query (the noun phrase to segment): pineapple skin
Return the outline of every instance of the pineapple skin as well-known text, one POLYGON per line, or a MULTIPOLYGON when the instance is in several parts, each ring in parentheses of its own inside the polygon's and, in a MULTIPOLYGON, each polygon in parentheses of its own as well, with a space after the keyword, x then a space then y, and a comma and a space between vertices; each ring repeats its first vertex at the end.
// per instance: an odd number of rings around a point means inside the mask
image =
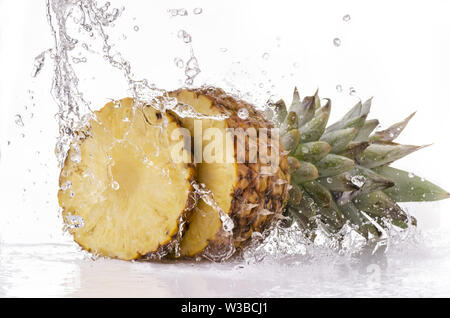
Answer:
MULTIPOLYGON (((288 198, 290 176, 288 167, 287 154, 279 143, 279 165, 275 173, 271 175, 263 174, 261 170, 263 166, 259 159, 256 163, 245 162, 241 163, 236 162, 236 182, 231 194, 231 206, 229 210, 225 211, 234 223, 232 234, 231 244, 238 249, 244 247, 250 240, 253 232, 265 234, 272 224, 281 217, 288 198)), ((241 128, 245 130, 249 128, 268 128, 268 144, 270 144, 270 128, 274 127, 272 122, 266 120, 262 113, 250 104, 226 93, 221 88, 203 87, 198 89, 189 89, 196 97, 203 96, 209 99, 213 107, 222 114, 228 116, 225 120, 228 128, 241 128), (245 120, 238 116, 238 111, 245 108, 248 112, 248 116, 245 120)), ((219 257, 213 260, 221 260, 219 255, 225 255, 224 251, 230 248, 230 238, 221 226, 214 238, 210 238, 206 249, 185 256, 195 256, 201 253, 209 258, 219 257)), ((175 97, 187 89, 180 89, 169 94, 175 97)), ((237 141, 234 140, 234 155, 237 160, 237 141)), ((245 147, 248 154, 249 146, 247 141, 245 147)))

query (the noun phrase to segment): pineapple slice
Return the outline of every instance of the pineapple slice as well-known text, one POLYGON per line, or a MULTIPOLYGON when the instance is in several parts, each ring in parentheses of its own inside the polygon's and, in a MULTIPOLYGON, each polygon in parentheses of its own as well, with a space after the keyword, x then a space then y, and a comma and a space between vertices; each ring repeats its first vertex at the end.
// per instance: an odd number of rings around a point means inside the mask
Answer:
POLYGON ((171 133, 180 126, 171 115, 162 113, 151 106, 136 105, 130 97, 117 102, 112 102, 93 114, 88 127, 80 133, 81 137, 79 142, 72 145, 60 175, 60 189, 58 196, 65 223, 73 223, 69 230, 77 243, 87 250, 95 254, 127 260, 135 259, 143 255, 170 249, 192 204, 192 182, 194 175, 194 169, 192 164, 173 162, 171 155, 176 143, 170 139, 171 133))
MULTIPOLYGON (((189 220, 189 226, 181 242, 181 255, 191 257, 201 253, 205 256, 216 259, 220 259, 230 255, 229 248, 240 247, 250 239, 252 232, 261 232, 270 225, 275 218, 281 214, 287 199, 289 179, 286 156, 280 147, 278 155, 279 167, 271 174, 263 174, 263 164, 259 161, 250 164, 248 159, 242 163, 237 160, 237 145, 238 139, 226 133, 226 128, 241 128, 245 130, 249 128, 272 128, 271 124, 252 106, 225 94, 222 90, 209 88, 198 90, 178 90, 169 95, 177 98, 179 107, 184 110, 189 109, 197 113, 197 118, 184 116, 175 108, 174 115, 178 117, 182 126, 188 129, 194 138, 194 143, 202 143, 203 154, 215 137, 206 136, 208 128, 216 128, 222 131, 223 141, 222 162, 207 162, 203 157, 201 163, 197 163, 197 180, 206 186, 211 192, 215 201, 220 209, 200 200, 189 220), (231 235, 224 230, 220 210, 226 213, 234 223, 231 235), (203 136, 200 140, 195 135, 195 120, 200 120, 203 136), (237 113, 242 109, 248 113, 248 117, 243 119, 237 113), (234 162, 225 160, 229 154, 234 162)), ((246 141, 246 153, 250 150, 246 141)))

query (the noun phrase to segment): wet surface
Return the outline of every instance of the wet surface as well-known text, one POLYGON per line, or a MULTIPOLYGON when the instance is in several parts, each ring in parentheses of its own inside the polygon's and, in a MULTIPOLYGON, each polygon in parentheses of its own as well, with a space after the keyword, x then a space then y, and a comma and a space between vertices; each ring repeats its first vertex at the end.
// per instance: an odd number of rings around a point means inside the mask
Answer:
POLYGON ((237 260, 221 264, 206 262, 184 262, 166 263, 144 262, 129 262, 106 259, 93 260, 73 244, 2 245, 0 255, 0 297, 55 297, 195 297, 308 297, 325 296, 329 297, 350 296, 370 297, 425 296, 437 297, 450 295, 450 245, 446 233, 425 233, 420 239, 427 243, 415 242, 406 242, 388 251, 386 257, 349 259, 338 255, 317 255, 313 257, 295 256, 282 259, 267 259, 259 263, 249 265, 237 260))

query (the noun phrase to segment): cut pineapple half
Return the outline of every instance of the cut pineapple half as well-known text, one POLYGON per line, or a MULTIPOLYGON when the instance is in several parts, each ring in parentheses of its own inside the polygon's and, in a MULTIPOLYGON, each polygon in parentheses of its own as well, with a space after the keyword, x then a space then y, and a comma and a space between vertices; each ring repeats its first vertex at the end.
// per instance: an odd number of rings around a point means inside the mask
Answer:
POLYGON ((160 252, 173 246, 173 242, 179 236, 180 226, 192 206, 192 182, 194 175, 193 165, 188 163, 176 163, 172 160, 171 153, 177 142, 170 138, 172 132, 181 126, 171 115, 162 113, 149 105, 138 105, 130 97, 116 102, 111 102, 94 114, 78 143, 72 144, 60 176, 59 203, 63 210, 63 218, 76 242, 88 251, 101 256, 113 257, 126 260, 135 259, 143 255, 160 252), (77 224, 70 226, 74 219, 78 220, 77 224))
MULTIPOLYGON (((237 161, 237 138, 225 131, 230 128, 241 128, 245 130, 249 128, 272 128, 271 124, 252 106, 225 94, 222 90, 214 88, 193 90, 178 90, 169 95, 177 98, 178 104, 183 111, 195 115, 186 116, 175 108, 174 113, 179 118, 181 125, 189 130, 194 139, 194 151, 197 143, 202 143, 203 155, 215 137, 208 136, 207 128, 216 128, 222 132, 223 140, 222 162, 208 162, 204 156, 200 162, 196 163, 197 171, 197 181, 211 191, 214 200, 218 207, 213 204, 200 200, 189 219, 189 226, 181 242, 181 255, 191 257, 199 254, 216 259, 220 259, 231 254, 226 252, 230 248, 240 247, 249 240, 253 232, 263 232, 282 211, 287 199, 289 179, 286 156, 281 148, 278 151, 279 167, 271 174, 263 174, 263 164, 258 160, 252 164, 248 160, 241 162, 237 161), (221 217, 221 211, 233 221, 234 225, 231 234, 223 228, 224 216, 221 217), (195 120, 201 121, 203 136, 200 140, 196 134, 195 120), (242 118, 237 114, 242 108, 248 114, 248 118, 242 118), (226 160, 231 157, 234 161, 226 160)), ((248 143, 246 143, 246 152, 248 152, 248 143)))

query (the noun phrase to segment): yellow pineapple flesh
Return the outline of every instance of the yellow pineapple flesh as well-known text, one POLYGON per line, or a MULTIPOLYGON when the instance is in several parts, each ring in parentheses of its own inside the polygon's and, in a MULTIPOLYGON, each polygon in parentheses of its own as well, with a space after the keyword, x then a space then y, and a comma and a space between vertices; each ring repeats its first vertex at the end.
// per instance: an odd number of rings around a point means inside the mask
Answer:
POLYGON ((116 102, 111 102, 99 111, 95 112, 86 128, 79 133, 80 137, 78 142, 72 144, 60 176, 60 189, 58 197, 65 222, 70 224, 74 217, 82 220, 82 226, 73 226, 68 229, 78 244, 95 254, 127 260, 162 251, 165 247, 172 246, 180 229, 180 225, 191 208, 192 202, 192 182, 194 175, 193 165, 181 162, 176 164, 172 159, 171 152, 177 143, 170 138, 172 132, 180 126, 173 117, 147 105, 137 105, 130 97, 116 102))
MULTIPOLYGON (((208 148, 213 138, 205 137, 205 131, 210 127, 216 128, 221 131, 223 148, 222 154, 223 162, 205 162, 205 157, 197 166, 197 181, 205 185, 211 192, 215 201, 220 209, 231 218, 234 224, 231 237, 225 233, 219 211, 201 199, 189 219, 189 226, 181 242, 181 255, 191 257, 201 254, 219 258, 229 246, 239 247, 249 240, 253 232, 263 232, 281 213, 287 199, 289 176, 286 156, 282 149, 278 149, 279 167, 271 174, 263 174, 263 165, 259 160, 254 163, 237 161, 237 140, 231 135, 226 133, 226 129, 235 128, 272 128, 271 124, 251 105, 227 95, 221 89, 201 89, 197 90, 179 90, 169 95, 177 98, 180 107, 191 107, 198 116, 178 116, 182 126, 190 130, 191 136, 195 135, 195 121, 201 120, 203 139, 194 138, 194 142, 201 143, 204 151, 208 148), (248 118, 243 119, 238 116, 239 109, 245 109, 249 114, 248 118), (225 159, 230 156, 235 160, 231 163, 225 159)), ((247 143, 246 153, 249 150, 247 143)))

